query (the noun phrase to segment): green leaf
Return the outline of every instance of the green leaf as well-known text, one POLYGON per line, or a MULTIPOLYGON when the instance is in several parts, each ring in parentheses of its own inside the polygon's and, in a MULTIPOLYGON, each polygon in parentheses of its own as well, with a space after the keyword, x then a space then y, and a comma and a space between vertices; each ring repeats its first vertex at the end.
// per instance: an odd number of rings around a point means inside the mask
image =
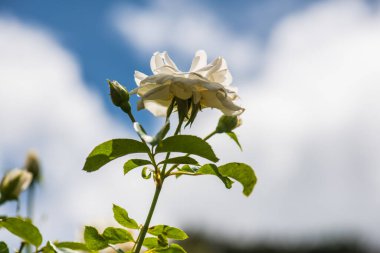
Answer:
POLYGON ((149 148, 144 144, 136 140, 130 139, 114 139, 103 143, 95 147, 89 155, 86 160, 83 170, 90 172, 96 171, 104 165, 113 160, 120 157, 124 156, 128 154, 137 153, 149 153, 149 148))
POLYGON ((177 244, 174 243, 169 246, 164 248, 157 248, 151 249, 145 252, 146 253, 186 253, 186 252, 182 247, 177 244))
POLYGON ((257 181, 257 179, 253 169, 248 165, 247 164, 234 162, 235 163, 230 163, 223 165, 218 168, 220 173, 224 176, 233 178, 234 179, 239 182, 243 185, 243 194, 247 196, 249 196, 252 192, 255 185, 257 181))
POLYGON ((144 167, 141 173, 142 177, 145 179, 150 179, 152 175, 152 171, 151 170, 150 171, 148 167, 144 167))
POLYGON ((139 227, 138 223, 134 220, 130 218, 129 219, 128 213, 125 209, 121 207, 114 204, 113 205, 113 211, 115 220, 121 225, 128 228, 134 229, 138 229, 139 227))
POLYGON ((117 228, 109 227, 105 229, 102 235, 104 239, 106 239, 109 244, 115 244, 129 242, 134 241, 134 240, 131 234, 126 230, 121 228, 117 228))
POLYGON ((176 157, 170 158, 160 162, 159 164, 183 164, 198 165, 198 162, 194 159, 190 157, 186 156, 178 156, 180 157, 176 157))
POLYGON ((188 238, 188 236, 183 230, 165 225, 158 225, 151 227, 148 229, 148 233, 157 236, 162 234, 163 235, 169 238, 177 240, 184 240, 188 238))
POLYGON ((229 178, 225 176, 220 173, 218 167, 214 164, 206 164, 199 168, 199 169, 197 172, 197 174, 208 175, 214 175, 220 178, 220 180, 224 183, 226 188, 230 189, 232 187, 232 183, 233 183, 229 178))
POLYGON ((27 221, 25 221, 19 218, 14 218, 8 217, 10 218, 3 218, 0 222, 0 227, 3 227, 13 234, 19 237, 37 247, 41 245, 42 241, 42 236, 37 227, 27 221))
POLYGON ((207 142, 198 137, 190 135, 178 135, 176 136, 172 136, 165 139, 157 146, 156 151, 157 153, 168 152, 178 152, 191 154, 199 156, 215 162, 219 160, 216 156, 211 147, 207 142))
POLYGON ((58 242, 53 244, 59 248, 64 248, 73 250, 88 251, 89 251, 88 247, 85 244, 77 242, 58 242))
POLYGON ((103 236, 99 234, 96 228, 90 226, 86 226, 85 228, 84 235, 84 240, 87 247, 91 250, 100 250, 108 247, 109 246, 106 240, 103 236))
POLYGON ((144 165, 151 164, 151 162, 147 160, 141 159, 132 159, 128 161, 124 164, 124 174, 126 174, 133 169, 144 165))
POLYGON ((241 151, 242 149, 241 145, 238 139, 236 134, 233 132, 227 132, 226 134, 237 144, 240 149, 241 151))
POLYGON ((9 251, 8 247, 5 242, 1 241, 0 242, 0 253, 9 253, 9 251))
POLYGON ((159 247, 158 240, 156 237, 146 237, 143 242, 143 246, 144 246, 149 249, 150 249, 154 248, 159 247))

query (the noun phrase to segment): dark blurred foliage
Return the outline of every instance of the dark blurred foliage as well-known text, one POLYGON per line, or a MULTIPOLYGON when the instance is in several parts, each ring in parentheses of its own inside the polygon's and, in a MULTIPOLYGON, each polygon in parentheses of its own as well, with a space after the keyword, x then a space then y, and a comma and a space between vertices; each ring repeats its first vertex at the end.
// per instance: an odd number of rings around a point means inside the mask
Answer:
POLYGON ((190 238, 179 243, 190 253, 375 253, 380 251, 366 247, 354 238, 349 238, 335 239, 326 241, 294 243, 288 244, 271 242, 269 243, 264 242, 258 243, 254 243, 243 245, 235 245, 232 243, 221 240, 211 239, 211 238, 198 233, 189 233, 190 238))

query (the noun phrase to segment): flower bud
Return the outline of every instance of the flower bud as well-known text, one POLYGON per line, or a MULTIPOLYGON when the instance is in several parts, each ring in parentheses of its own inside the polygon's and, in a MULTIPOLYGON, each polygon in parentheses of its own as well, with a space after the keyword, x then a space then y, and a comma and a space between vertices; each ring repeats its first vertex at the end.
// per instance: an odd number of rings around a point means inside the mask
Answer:
POLYGON ((220 117, 218 124, 215 131, 218 133, 228 133, 230 132, 241 125, 242 122, 240 117, 236 116, 228 116, 224 115, 220 117))
POLYGON ((130 112, 129 95, 128 91, 121 85, 116 81, 112 81, 108 80, 110 91, 111 101, 112 99, 113 104, 122 109, 126 112, 130 112))
POLYGON ((32 181, 33 177, 32 173, 29 172, 25 170, 17 169, 13 169, 5 174, 0 184, 0 192, 1 194, 0 203, 10 200, 17 200, 22 191, 26 190, 29 186, 32 181))
POLYGON ((28 172, 32 173, 33 177, 33 181, 38 180, 40 176, 40 165, 37 154, 33 151, 29 151, 26 159, 24 167, 28 172))

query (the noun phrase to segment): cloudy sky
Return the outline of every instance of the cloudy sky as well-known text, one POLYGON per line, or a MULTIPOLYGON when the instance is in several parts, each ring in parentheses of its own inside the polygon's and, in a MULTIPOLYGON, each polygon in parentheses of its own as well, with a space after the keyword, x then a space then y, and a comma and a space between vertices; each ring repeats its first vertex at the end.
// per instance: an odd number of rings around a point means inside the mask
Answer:
MULTIPOLYGON (((123 206, 141 223, 144 219, 153 191, 153 184, 140 178, 138 171, 124 177, 121 169, 124 159, 111 163, 97 173, 87 174, 81 171, 86 156, 95 145, 110 138, 135 137, 127 118, 110 103, 105 79, 115 79, 132 89, 135 85, 133 79, 134 69, 150 74, 149 61, 153 52, 166 50, 183 70, 189 68, 194 52, 198 49, 207 50, 210 60, 220 55, 226 58, 241 96, 241 103, 246 109, 243 126, 237 131, 245 152, 240 152, 226 136, 218 136, 210 141, 223 162, 242 161, 253 165, 260 182, 250 198, 243 197, 239 184, 229 191, 214 177, 170 179, 163 191, 153 222, 193 228, 204 227, 207 233, 235 240, 286 240, 295 241, 349 235, 356 236, 367 243, 374 244, 380 231, 380 162, 379 117, 380 65, 380 9, 377 1, 231 1, 227 2, 213 1, 93 1, 91 5, 84 1, 4 1, 0 2, 0 172, 22 165, 27 151, 33 148, 40 156, 44 170, 44 180, 38 192, 35 220, 49 239, 73 240, 79 237, 84 224, 112 224, 112 202, 123 206)), ((216 111, 208 111, 198 118, 191 131, 201 134, 209 132, 220 114, 216 111)), ((137 117, 149 131, 155 131, 163 121, 141 111, 137 117)), ((11 204, 0 208, 0 213, 14 211, 15 206, 11 204)))

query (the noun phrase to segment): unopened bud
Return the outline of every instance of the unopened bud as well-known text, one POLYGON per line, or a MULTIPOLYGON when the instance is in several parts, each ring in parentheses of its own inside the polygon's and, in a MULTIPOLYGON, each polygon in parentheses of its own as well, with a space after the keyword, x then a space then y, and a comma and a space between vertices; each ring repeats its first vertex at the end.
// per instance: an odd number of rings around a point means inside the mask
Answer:
POLYGON ((24 167, 27 171, 31 172, 33 176, 33 180, 38 180, 40 176, 40 165, 37 154, 33 151, 29 151, 26 159, 24 167))
POLYGON ((241 125, 242 122, 240 117, 236 116, 228 116, 224 115, 220 117, 218 124, 215 131, 218 133, 226 133, 230 132, 241 125))
POLYGON ((111 99, 114 105, 115 105, 122 108, 124 110, 129 110, 130 112, 129 98, 129 94, 127 90, 121 85, 116 81, 112 81, 108 80, 109 87, 110 89, 110 93, 111 99))
POLYGON ((0 192, 1 194, 0 203, 5 201, 12 200, 17 200, 22 191, 26 190, 29 186, 32 181, 33 177, 32 173, 25 170, 17 169, 13 169, 5 174, 0 184, 0 192))

